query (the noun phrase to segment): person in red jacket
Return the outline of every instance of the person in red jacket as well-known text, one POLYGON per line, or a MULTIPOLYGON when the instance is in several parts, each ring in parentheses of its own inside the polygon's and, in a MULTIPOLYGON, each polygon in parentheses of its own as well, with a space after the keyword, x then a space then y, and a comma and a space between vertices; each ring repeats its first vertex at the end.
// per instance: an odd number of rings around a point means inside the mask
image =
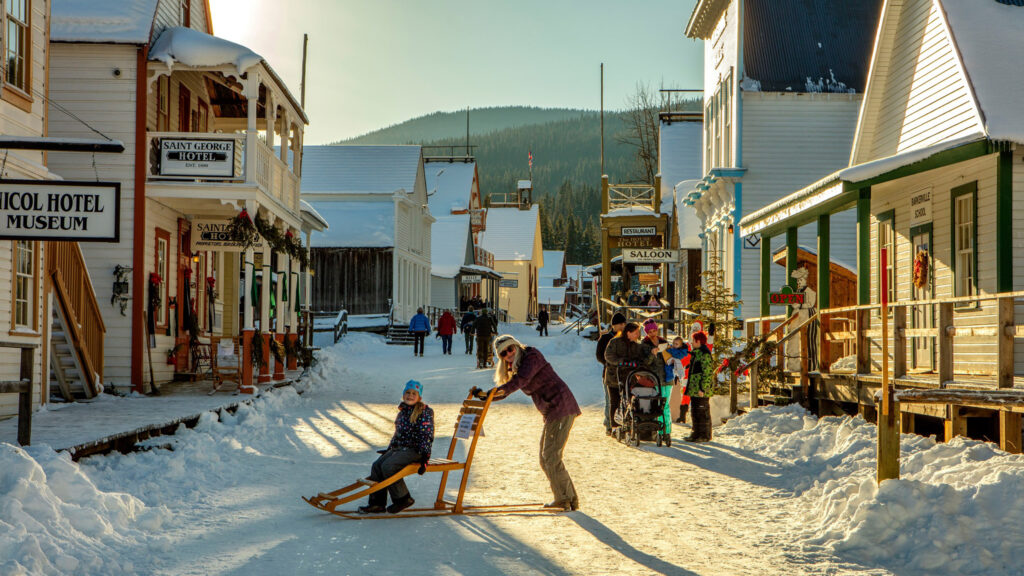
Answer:
POLYGON ((437 330, 437 334, 442 342, 443 354, 451 355, 452 339, 457 330, 457 324, 455 319, 449 310, 445 310, 438 321, 437 330))

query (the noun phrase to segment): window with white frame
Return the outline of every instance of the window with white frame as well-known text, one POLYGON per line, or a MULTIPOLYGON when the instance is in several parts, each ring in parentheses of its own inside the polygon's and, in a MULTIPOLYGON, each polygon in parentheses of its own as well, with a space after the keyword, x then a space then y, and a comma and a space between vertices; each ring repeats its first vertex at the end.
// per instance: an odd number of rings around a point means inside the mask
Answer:
POLYGON ((28 75, 29 23, 28 0, 6 0, 6 26, 5 39, 7 68, 5 78, 8 85, 15 87, 24 92, 28 92, 28 75))
POLYGON ((13 322, 15 328, 35 329, 35 315, 33 311, 33 306, 36 299, 37 279, 36 268, 36 244, 31 241, 18 240, 14 244, 15 264, 14 317, 13 322))
POLYGON ((952 224, 953 240, 953 247, 954 296, 971 296, 977 294, 976 247, 976 194, 977 186, 976 182, 956 188, 952 191, 953 203, 953 220, 952 224))

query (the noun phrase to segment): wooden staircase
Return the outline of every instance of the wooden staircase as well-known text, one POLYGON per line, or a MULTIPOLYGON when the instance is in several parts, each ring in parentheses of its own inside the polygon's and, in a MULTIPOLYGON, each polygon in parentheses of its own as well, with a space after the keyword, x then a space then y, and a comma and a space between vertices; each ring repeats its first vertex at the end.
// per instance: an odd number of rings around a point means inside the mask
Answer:
POLYGON ((414 341, 414 337, 408 330, 408 326, 400 324, 393 324, 388 327, 386 338, 386 343, 390 345, 413 345, 414 341))
POLYGON ((54 296, 54 312, 51 320, 50 361, 51 376, 66 401, 93 398, 99 391, 97 384, 103 380, 105 326, 101 316, 95 294, 79 245, 74 242, 46 242, 46 272, 50 280, 49 284, 54 296))

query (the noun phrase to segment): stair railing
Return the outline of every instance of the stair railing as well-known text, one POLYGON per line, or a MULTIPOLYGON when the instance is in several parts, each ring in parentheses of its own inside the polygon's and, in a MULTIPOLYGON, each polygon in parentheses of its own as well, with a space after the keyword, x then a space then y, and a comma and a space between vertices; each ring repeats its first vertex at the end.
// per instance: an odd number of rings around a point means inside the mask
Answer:
POLYGON ((61 309, 73 350, 83 370, 82 377, 85 389, 90 396, 98 392, 95 382, 103 380, 105 327, 88 271, 78 243, 53 241, 46 244, 46 264, 58 305, 61 309))

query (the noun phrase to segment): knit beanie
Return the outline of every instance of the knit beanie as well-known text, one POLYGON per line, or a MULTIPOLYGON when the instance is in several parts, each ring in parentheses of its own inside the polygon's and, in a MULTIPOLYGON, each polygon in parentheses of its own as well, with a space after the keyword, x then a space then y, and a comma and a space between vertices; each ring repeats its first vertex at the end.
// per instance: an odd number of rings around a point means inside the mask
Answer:
POLYGON ((514 344, 523 347, 521 343, 513 336, 509 334, 504 334, 497 337, 494 342, 494 350, 496 354, 500 355, 505 349, 514 344))
POLYGON ((621 312, 616 312, 612 317, 611 321, 611 325, 621 324, 625 324, 627 320, 625 316, 621 312))
POLYGON ((408 391, 411 390, 417 391, 415 392, 422 397, 423 388, 422 384, 418 381, 414 380, 409 380, 405 385, 403 392, 403 394, 408 391))
POLYGON ((659 329, 658 325, 656 321, 652 319, 647 319, 643 324, 643 329, 645 333, 651 331, 656 331, 659 329))

